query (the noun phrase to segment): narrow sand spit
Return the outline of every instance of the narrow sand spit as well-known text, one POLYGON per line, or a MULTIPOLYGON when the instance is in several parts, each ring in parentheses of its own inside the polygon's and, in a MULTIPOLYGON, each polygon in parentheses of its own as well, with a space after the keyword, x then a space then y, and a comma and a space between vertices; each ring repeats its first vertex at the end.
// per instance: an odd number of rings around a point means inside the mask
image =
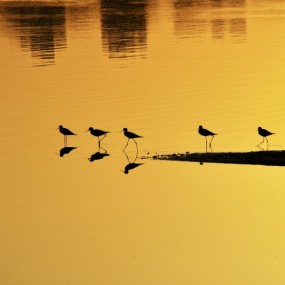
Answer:
POLYGON ((221 152, 195 153, 173 154, 156 155, 151 158, 158 160, 183 161, 206 163, 206 162, 211 163, 216 163, 239 164, 262 165, 281 166, 285 166, 285 151, 270 151, 236 152, 221 152))

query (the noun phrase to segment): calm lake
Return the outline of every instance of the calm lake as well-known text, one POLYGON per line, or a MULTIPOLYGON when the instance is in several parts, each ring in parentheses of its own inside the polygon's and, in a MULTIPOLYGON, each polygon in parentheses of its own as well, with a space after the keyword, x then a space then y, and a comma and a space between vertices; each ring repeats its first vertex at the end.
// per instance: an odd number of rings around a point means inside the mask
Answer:
MULTIPOLYGON (((156 161, 142 157, 165 153, 205 152, 205 140, 197 131, 199 124, 218 134, 213 141, 212 151, 261 151, 257 146, 262 140, 257 131, 260 126, 276 134, 268 137, 270 150, 285 150, 285 2, 280 0, 179 0, 13 1, 0 1, 0 67, 1 129, 0 152, 1 157, 0 202, 0 279, 2 285, 60 285, 64 284, 105 285, 285 285, 285 167, 204 164, 185 162, 156 161), (124 127, 144 137, 136 140, 137 146, 131 139, 125 151, 127 140, 122 131, 124 127), (91 127, 111 132, 100 142, 87 131, 91 127), (56 129, 62 125, 78 135, 68 137, 66 146, 63 135, 56 129)), ((265 142, 261 147, 267 149, 265 142)))

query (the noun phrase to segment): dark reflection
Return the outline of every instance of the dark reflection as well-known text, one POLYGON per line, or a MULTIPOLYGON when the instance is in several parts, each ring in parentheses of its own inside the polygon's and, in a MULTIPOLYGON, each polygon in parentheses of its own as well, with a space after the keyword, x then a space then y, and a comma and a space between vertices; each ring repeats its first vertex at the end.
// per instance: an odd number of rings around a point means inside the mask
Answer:
POLYGON ((239 42, 244 40, 247 30, 246 26, 245 13, 246 0, 211 0, 207 1, 201 0, 177 0, 174 2, 175 14, 175 30, 179 37, 183 38, 186 37, 200 37, 207 33, 210 30, 213 39, 219 40, 224 39, 227 34, 229 34, 233 40, 239 42))
POLYGON ((101 24, 102 36, 103 50, 108 53, 110 58, 128 58, 134 56, 144 56, 144 52, 146 48, 147 36, 147 5, 146 0, 101 0, 101 24))
POLYGON ((109 156, 109 155, 105 149, 101 147, 99 147, 98 151, 90 156, 91 157, 87 159, 91 162, 92 162, 96 160, 100 160, 107 156, 109 156), (100 151, 102 150, 103 152, 100 151))
POLYGON ((143 164, 144 163, 136 163, 135 161, 137 160, 138 156, 137 157, 138 153, 137 152, 135 158, 131 161, 129 157, 125 151, 124 153, 128 161, 128 163, 125 167, 124 173, 127 174, 128 174, 130 170, 132 170, 137 167, 143 164))
POLYGON ((211 25, 212 37, 214 39, 223 39, 225 34, 226 29, 226 25, 225 20, 221 19, 214 19, 211 21, 211 25))
POLYGON ((229 7, 238 8, 242 7, 246 5, 246 0, 210 0, 210 3, 211 7, 216 8, 229 7))
POLYGON ((64 146, 66 147, 61 148, 59 153, 60 157, 62 157, 67 154, 68 154, 73 150, 77 148, 78 147, 70 147, 64 146))
POLYGON ((241 39, 243 38, 246 33, 247 28, 246 26, 246 22, 245 18, 234 18, 236 19, 231 19, 229 25, 230 23, 230 31, 234 38, 241 39))
POLYGON ((55 55, 58 50, 66 47, 66 31, 65 27, 66 9, 64 4, 39 2, 21 1, 15 1, 11 2, 6 2, 4 6, 3 3, 0 7, 0 14, 4 17, 11 34, 19 39, 22 50, 30 50, 33 57, 40 59, 40 63, 36 65, 47 65, 55 63, 55 55))

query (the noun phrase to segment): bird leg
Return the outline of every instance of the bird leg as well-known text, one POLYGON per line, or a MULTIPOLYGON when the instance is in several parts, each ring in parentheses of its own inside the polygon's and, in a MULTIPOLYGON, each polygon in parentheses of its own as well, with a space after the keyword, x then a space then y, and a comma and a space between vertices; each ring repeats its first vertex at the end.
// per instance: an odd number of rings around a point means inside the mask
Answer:
POLYGON ((135 142, 137 150, 138 150, 137 143, 133 138, 134 143, 135 142))
POLYGON ((99 145, 99 153, 101 148, 106 154, 107 152, 107 150, 103 148, 99 145))
POLYGON ((265 138, 267 142, 268 145, 269 143, 267 137, 265 137, 265 138))
POLYGON ((211 146, 211 144, 214 138, 214 136, 212 136, 212 138, 209 144, 210 148, 211 146))
POLYGON ((124 151, 128 145, 129 141, 129 139, 128 139, 127 143, 124 149, 122 150, 124 151))
POLYGON ((257 145, 257 146, 261 145, 264 141, 264 136, 262 142, 257 145))
POLYGON ((105 134, 100 140, 98 136, 98 138, 100 142, 107 136, 105 134))
POLYGON ((138 156, 138 147, 137 149, 136 156, 133 162, 135 162, 138 156))
POLYGON ((267 142, 267 152, 269 148, 269 143, 267 138, 265 136, 265 138, 267 142))

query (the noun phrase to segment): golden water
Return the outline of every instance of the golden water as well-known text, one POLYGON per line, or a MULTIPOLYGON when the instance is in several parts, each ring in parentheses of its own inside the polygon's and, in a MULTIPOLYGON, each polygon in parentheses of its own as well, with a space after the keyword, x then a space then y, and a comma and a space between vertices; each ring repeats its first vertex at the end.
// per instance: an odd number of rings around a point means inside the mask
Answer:
POLYGON ((285 4, 281 1, 211 1, 147 0, 117 2, 119 1, 0 1, 0 59, 1 137, 0 144, 1 164, 0 279, 3 284, 109 284, 210 284, 281 285, 285 282, 284 266, 285 262, 284 225, 285 180, 283 167, 242 166, 164 162, 136 159, 136 146, 131 141, 124 155, 123 150, 127 140, 120 131, 125 127, 143 136, 138 142, 139 156, 160 153, 205 151, 204 138, 198 135, 197 129, 200 124, 218 134, 213 143, 213 151, 258 151, 257 145, 262 139, 256 132, 258 125, 277 134, 269 137, 269 149, 285 149, 285 98, 285 4), (90 126, 111 131, 101 145, 111 155, 91 163, 88 158, 98 150, 97 139, 85 132, 90 126), (79 135, 68 139, 68 147, 78 147, 62 157, 58 155, 63 147, 63 137, 56 129, 61 124, 79 135), (123 172, 126 165, 133 161, 143 164, 130 171, 127 176, 123 172))

